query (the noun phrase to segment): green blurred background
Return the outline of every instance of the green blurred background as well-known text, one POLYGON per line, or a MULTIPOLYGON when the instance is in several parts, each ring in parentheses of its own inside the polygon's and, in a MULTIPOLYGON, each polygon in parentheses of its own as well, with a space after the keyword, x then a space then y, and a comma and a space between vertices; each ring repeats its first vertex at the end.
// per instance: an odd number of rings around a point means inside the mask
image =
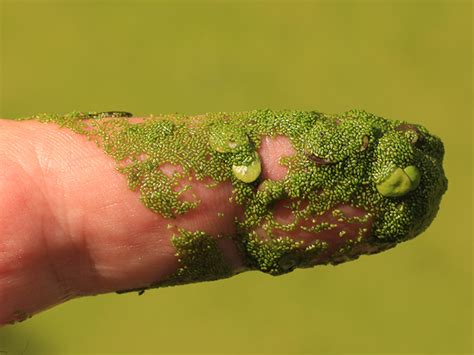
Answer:
POLYGON ((374 353, 472 353, 472 28, 472 3, 468 1, 80 1, 1 1, 1 70, 0 117, 13 118, 43 112, 127 110, 137 114, 181 112, 236 111, 260 108, 283 109, 311 109, 335 113, 358 107, 389 118, 403 119, 423 124, 445 141, 446 152, 445 167, 450 184, 437 219, 422 236, 387 252, 335 267, 320 267, 275 278, 259 273, 247 273, 228 280, 152 291, 138 298, 137 294, 100 296, 75 300, 38 315, 21 324, 0 329, 0 350, 9 354, 164 353, 374 353))

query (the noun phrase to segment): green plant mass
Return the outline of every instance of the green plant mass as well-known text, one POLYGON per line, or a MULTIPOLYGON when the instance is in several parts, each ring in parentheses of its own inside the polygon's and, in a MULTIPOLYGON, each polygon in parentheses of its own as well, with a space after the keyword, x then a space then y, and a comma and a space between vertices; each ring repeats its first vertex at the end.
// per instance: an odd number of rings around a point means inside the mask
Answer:
MULTIPOLYGON (((238 231, 234 239, 245 258, 246 267, 276 275, 287 273, 295 268, 330 263, 335 264, 389 248, 400 242, 414 237, 426 229, 436 215, 442 195, 447 190, 447 181, 442 166, 444 150, 441 140, 419 125, 383 118, 357 109, 338 115, 309 111, 283 111, 258 110, 238 113, 212 113, 198 116, 162 115, 133 119, 125 112, 89 113, 74 112, 63 115, 41 114, 26 118, 57 124, 66 127, 95 141, 116 161, 118 170, 127 177, 130 189, 138 191, 145 206, 166 218, 172 219, 196 208, 201 200, 182 199, 193 181, 211 181, 209 188, 225 181, 232 184, 232 202, 244 207, 243 217, 234 221, 238 231), (287 137, 296 153, 279 161, 289 171, 281 180, 263 179, 262 174, 262 159, 258 151, 264 137, 287 137), (274 217, 275 205, 286 200, 293 219, 284 225, 274 217), (347 216, 341 208, 343 204, 363 212, 358 216, 347 216), (169 176, 160 168, 166 164, 180 169, 169 176), (294 237, 300 232, 317 237, 309 241, 294 237), (323 234, 335 232, 338 243, 325 239, 323 234), (190 181, 188 185, 181 186, 183 181, 190 181)), ((179 230, 172 240, 182 267, 164 285, 222 278, 232 274, 213 237, 200 232, 179 230)))

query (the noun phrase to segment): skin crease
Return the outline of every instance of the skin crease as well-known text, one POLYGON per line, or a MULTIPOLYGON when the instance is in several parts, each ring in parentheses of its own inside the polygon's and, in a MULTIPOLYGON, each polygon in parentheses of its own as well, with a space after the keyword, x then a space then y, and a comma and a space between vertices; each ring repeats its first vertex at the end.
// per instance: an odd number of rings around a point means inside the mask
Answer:
MULTIPOLYGON (((197 208, 171 221, 146 208, 139 199, 139 193, 130 190, 123 175, 116 171, 114 161, 92 142, 82 136, 52 124, 44 124, 33 121, 19 122, 0 119, 0 324, 4 324, 33 314, 74 297, 138 288, 166 278, 178 269, 179 265, 170 238, 179 227, 192 231, 203 231, 214 236, 222 234, 235 236, 234 218, 242 215, 242 208, 228 201, 232 190, 230 183, 222 183, 212 189, 205 187, 206 182, 192 181, 192 191, 183 195, 184 200, 197 198, 202 201, 197 208), (225 212, 219 217, 216 212, 225 212)), ((285 177, 288 169, 279 164, 280 157, 293 155, 295 151, 287 138, 280 136, 272 138, 265 137, 259 149, 263 178, 277 180, 285 177)), ((228 239, 219 239, 219 245, 236 273, 244 271, 245 267, 233 242, 228 239)), ((291 217, 283 206, 275 206, 274 215, 282 221, 290 221, 291 217)), ((349 206, 340 206, 347 217, 362 214, 349 206)), ((311 240, 311 233, 306 232, 293 237, 311 240)), ((331 231, 325 239, 336 240, 338 231, 331 231)), ((180 167, 164 166, 162 171, 170 173, 180 167)))

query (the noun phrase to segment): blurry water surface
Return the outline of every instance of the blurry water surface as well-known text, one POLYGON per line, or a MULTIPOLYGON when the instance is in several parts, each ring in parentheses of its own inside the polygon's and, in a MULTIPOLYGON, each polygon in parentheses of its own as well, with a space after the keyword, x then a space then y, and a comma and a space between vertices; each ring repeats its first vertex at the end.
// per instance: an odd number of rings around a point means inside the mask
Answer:
POLYGON ((0 350, 9 354, 162 353, 405 353, 470 353, 472 349, 472 184, 472 4, 468 1, 67 1, 1 1, 1 40, 0 117, 12 118, 43 112, 128 110, 136 114, 251 110, 256 108, 287 109, 311 109, 335 113, 358 107, 389 118, 403 119, 423 124, 445 141, 445 168, 450 184, 437 219, 423 235, 390 251, 335 267, 319 267, 276 278, 258 273, 248 273, 223 281, 150 291, 142 295, 107 295, 75 300, 41 314, 24 323, 0 330, 0 350))

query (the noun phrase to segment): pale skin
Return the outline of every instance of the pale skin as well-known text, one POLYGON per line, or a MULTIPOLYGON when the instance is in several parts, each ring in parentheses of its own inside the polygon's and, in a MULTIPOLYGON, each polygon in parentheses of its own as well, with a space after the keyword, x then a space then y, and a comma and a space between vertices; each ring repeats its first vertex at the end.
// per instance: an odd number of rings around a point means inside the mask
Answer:
MULTIPOLYGON (((175 228, 168 228, 169 220, 145 207, 139 199, 139 193, 129 190, 125 177, 115 170, 115 162, 94 143, 82 136, 55 125, 29 121, 0 120, 0 325, 17 320, 26 314, 31 315, 75 297, 139 288, 163 280, 177 270, 179 264, 170 240, 175 228)), ((211 190, 202 182, 193 181, 193 191, 202 202, 196 209, 173 220, 174 227, 203 231, 211 235, 235 235, 234 218, 240 216, 242 208, 228 201, 232 188, 230 182, 222 183, 211 190)), ((280 157, 293 155, 295 151, 287 137, 264 138, 259 152, 262 162, 262 178, 277 180, 286 177, 286 168, 279 164, 280 157)), ((219 245, 236 274, 247 268, 236 246, 229 240, 221 240, 219 245)), ((275 206, 275 216, 284 221, 292 218, 280 206, 275 206)), ((347 216, 361 214, 349 206, 341 206, 347 216)), ((337 239, 337 230, 333 230, 325 238, 337 239)), ((165 172, 176 167, 163 167, 165 172)), ((311 239, 307 232, 304 238, 311 239)))

